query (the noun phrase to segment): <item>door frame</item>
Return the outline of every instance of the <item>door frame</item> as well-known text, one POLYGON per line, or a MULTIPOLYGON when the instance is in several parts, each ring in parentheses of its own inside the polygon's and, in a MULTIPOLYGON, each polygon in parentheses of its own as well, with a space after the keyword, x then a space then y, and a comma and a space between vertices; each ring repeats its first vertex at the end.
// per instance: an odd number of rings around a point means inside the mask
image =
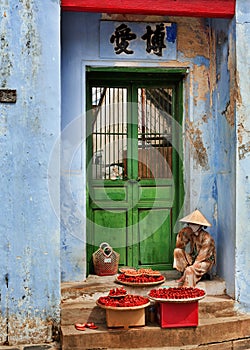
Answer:
MULTIPOLYGON (((91 106, 89 92, 90 90, 89 81, 109 81, 109 74, 112 74, 112 82, 131 79, 134 82, 138 81, 142 82, 143 80, 148 81, 149 76, 152 83, 165 79, 166 78, 167 83, 172 83, 176 89, 176 97, 173 118, 182 126, 183 114, 183 80, 187 72, 187 68, 166 68, 138 67, 134 68, 130 67, 98 67, 86 66, 86 112, 91 106), (143 78, 146 74, 147 78, 143 78)), ((180 151, 183 155, 183 145, 182 138, 178 138, 175 142, 178 146, 178 152, 173 148, 173 169, 174 177, 178 182, 178 186, 175 184, 175 193, 172 214, 172 219, 174 223, 176 222, 183 204, 184 198, 183 171, 183 165, 179 155, 180 151)), ((87 259, 87 275, 94 272, 92 260, 92 255, 96 248, 92 243, 91 230, 86 227, 86 235, 87 241, 86 245, 87 259)), ((87 185, 86 194, 86 198, 87 218, 90 214, 89 197, 89 191, 87 185)), ((172 232, 171 248, 174 249, 176 236, 177 232, 172 232)), ((86 122, 87 132, 88 137, 91 137, 91 133, 89 127, 89 123, 86 122)), ((86 150, 88 156, 90 153, 88 138, 87 139, 87 145, 86 150)), ((86 169, 88 166, 88 157, 86 163, 86 169)))

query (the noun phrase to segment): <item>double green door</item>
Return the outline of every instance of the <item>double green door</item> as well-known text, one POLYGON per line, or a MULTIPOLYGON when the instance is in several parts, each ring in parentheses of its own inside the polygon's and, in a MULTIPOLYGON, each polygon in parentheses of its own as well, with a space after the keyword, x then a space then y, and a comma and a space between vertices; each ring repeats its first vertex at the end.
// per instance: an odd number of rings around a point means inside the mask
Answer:
POLYGON ((92 272, 92 254, 102 242, 108 242, 120 255, 120 266, 149 267, 162 270, 172 269, 173 250, 175 242, 175 224, 181 208, 183 196, 182 171, 181 132, 180 122, 182 118, 182 80, 181 75, 140 72, 101 72, 93 70, 87 74, 87 158, 87 255, 89 272, 92 272))

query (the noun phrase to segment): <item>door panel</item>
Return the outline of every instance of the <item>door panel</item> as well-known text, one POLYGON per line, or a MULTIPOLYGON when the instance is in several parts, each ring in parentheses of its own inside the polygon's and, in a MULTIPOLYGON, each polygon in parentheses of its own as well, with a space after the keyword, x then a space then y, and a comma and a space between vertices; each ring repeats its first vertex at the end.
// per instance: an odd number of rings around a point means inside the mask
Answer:
POLYGON ((146 266, 161 269, 166 269, 170 268, 172 257, 170 253, 170 249, 172 237, 171 218, 171 210, 173 203, 173 196, 172 165, 172 149, 171 144, 172 122, 171 116, 172 110, 172 103, 173 87, 163 88, 157 86, 147 86, 137 83, 135 86, 137 97, 136 101, 138 106, 137 113, 137 134, 138 144, 137 148, 138 170, 138 192, 137 205, 135 209, 138 213, 138 250, 137 254, 139 258, 137 264, 142 267, 146 266))
MULTIPOLYGON (((109 203, 112 199, 112 201, 127 202, 128 200, 128 194, 127 187, 122 187, 106 186, 104 187, 93 184, 91 188, 90 194, 92 199, 92 204, 94 207, 94 204, 98 204, 98 202, 107 202, 109 203)), ((114 205, 116 205, 115 202, 114 205)))
POLYGON ((138 79, 136 75, 128 80, 125 74, 122 79, 114 79, 117 75, 102 75, 102 79, 91 78, 89 73, 87 98, 89 111, 87 123, 90 136, 87 140, 88 155, 87 160, 88 185, 87 212, 90 223, 88 227, 88 261, 90 265, 93 251, 104 241, 109 242, 114 249, 121 254, 120 265, 153 267, 159 269, 172 269, 173 235, 173 229, 178 213, 181 191, 176 191, 176 187, 182 188, 178 160, 171 140, 176 137, 174 133, 173 119, 177 113, 176 95, 181 95, 179 91, 179 81, 175 85, 172 80, 163 82, 162 77, 155 80, 144 75, 142 80, 138 79))
POLYGON ((121 211, 113 209, 109 210, 101 209, 103 210, 95 209, 93 212, 93 221, 92 232, 94 240, 93 243, 94 249, 98 249, 101 242, 112 242, 112 246, 117 248, 114 249, 120 254, 120 265, 126 265, 126 249, 123 248, 127 246, 127 230, 126 226, 127 220, 127 215, 126 211, 121 211))
POLYGON ((139 210, 139 236, 140 234, 139 243, 139 266, 148 266, 152 267, 157 266, 158 269, 160 265, 161 266, 170 268, 172 260, 170 257, 171 239, 171 235, 169 235, 170 221, 170 211, 165 209, 154 209, 149 212, 149 210, 139 210), (150 235, 148 233, 151 228, 154 233, 150 235), (163 222, 161 226, 159 228, 159 222, 163 222), (150 216, 150 220, 146 219, 150 216), (161 248, 164 244, 164 249, 161 248))
POLYGON ((166 204, 168 199, 170 201, 172 198, 172 186, 166 187, 168 186, 147 187, 145 186, 140 188, 140 195, 139 199, 140 203, 144 201, 152 201, 152 198, 157 198, 157 199, 165 202, 166 204))

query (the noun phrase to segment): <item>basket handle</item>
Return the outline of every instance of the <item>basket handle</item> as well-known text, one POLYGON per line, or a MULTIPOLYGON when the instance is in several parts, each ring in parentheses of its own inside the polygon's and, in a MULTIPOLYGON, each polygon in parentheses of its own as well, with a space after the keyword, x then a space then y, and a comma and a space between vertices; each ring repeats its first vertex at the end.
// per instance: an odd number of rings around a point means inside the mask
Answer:
POLYGON ((103 253, 107 258, 110 257, 113 252, 113 251, 112 247, 108 246, 107 246, 103 249, 103 253))
POLYGON ((109 247, 109 243, 105 242, 102 242, 99 247, 99 248, 103 250, 107 247, 109 247))

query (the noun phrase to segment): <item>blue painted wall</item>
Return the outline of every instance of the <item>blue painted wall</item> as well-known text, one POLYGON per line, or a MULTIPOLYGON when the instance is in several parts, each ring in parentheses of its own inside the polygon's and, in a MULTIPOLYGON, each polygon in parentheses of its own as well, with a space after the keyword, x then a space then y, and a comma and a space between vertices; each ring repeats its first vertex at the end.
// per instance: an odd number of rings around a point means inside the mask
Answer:
POLYGON ((221 19, 211 21, 215 32, 216 52, 216 81, 213 90, 213 103, 214 135, 213 156, 214 180, 212 195, 215 202, 215 212, 214 219, 217 223, 217 267, 218 275, 226 280, 227 292, 229 295, 234 296, 235 290, 235 193, 235 177, 236 173, 235 169, 236 165, 235 152, 236 142, 235 101, 235 93, 236 89, 235 82, 235 20, 229 21, 221 19))
POLYGON ((236 51, 237 63, 236 67, 238 88, 236 98, 237 102, 236 111, 237 139, 236 158, 237 162, 236 171, 236 247, 235 251, 236 259, 236 268, 235 272, 236 282, 236 299, 250 312, 250 303, 249 299, 250 287, 250 225, 250 183, 249 179, 250 173, 250 140, 249 136, 250 128, 250 111, 249 88, 250 60, 250 0, 245 1, 237 1, 236 5, 236 51))
POLYGON ((50 155, 60 131, 60 10, 59 1, 27 0, 17 1, 16 0, 0 1, 1 12, 0 31, 1 38, 0 55, 0 88, 17 89, 17 103, 0 103, 0 153, 1 183, 0 200, 1 204, 0 255, 0 293, 1 301, 0 344, 6 341, 10 344, 51 341, 52 322, 59 323, 60 283, 60 257, 59 240, 60 234, 59 221, 51 204, 47 179, 53 184, 54 203, 59 202, 59 158, 54 158, 54 163, 50 165, 50 155))

